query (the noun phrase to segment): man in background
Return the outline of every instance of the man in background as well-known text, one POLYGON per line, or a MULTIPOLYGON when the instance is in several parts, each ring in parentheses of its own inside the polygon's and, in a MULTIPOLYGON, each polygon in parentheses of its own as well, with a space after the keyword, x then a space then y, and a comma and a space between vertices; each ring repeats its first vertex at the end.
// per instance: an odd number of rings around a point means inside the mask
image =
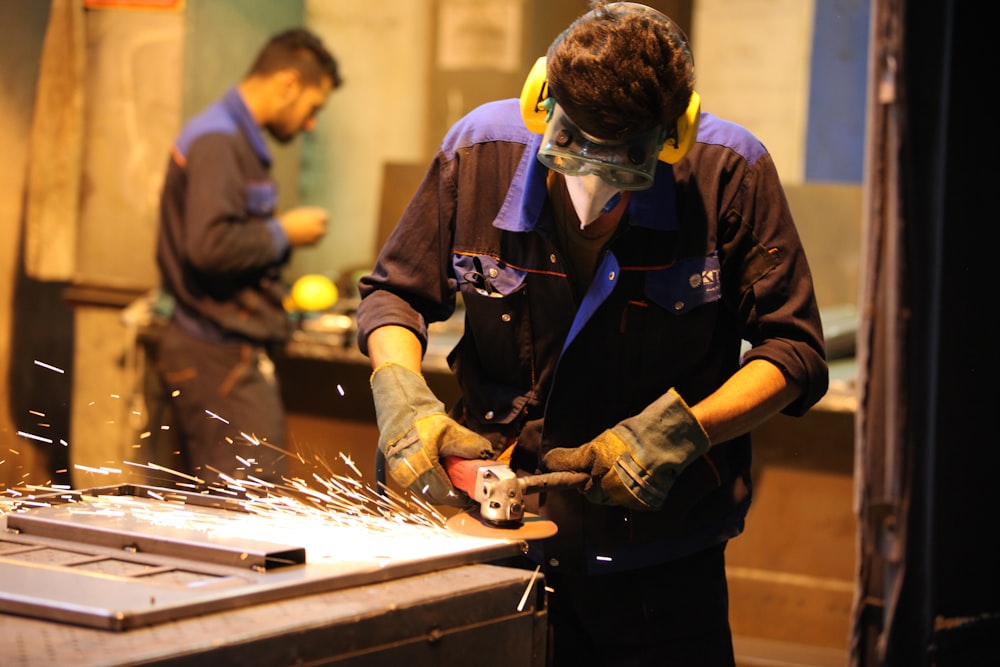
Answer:
POLYGON ((311 131, 330 93, 342 84, 335 58, 316 35, 298 27, 273 36, 262 49, 244 79, 184 126, 173 147, 162 192, 157 258, 164 289, 176 303, 159 345, 158 369, 174 410, 185 472, 213 482, 220 472, 240 480, 252 476, 274 481, 284 474, 285 416, 270 350, 286 341, 291 332, 291 322, 282 304, 287 292, 281 274, 293 248, 316 244, 325 234, 329 214, 321 208, 305 206, 279 213, 276 209, 278 189, 270 174, 272 160, 263 136, 265 131, 280 143, 289 143, 302 131, 311 131))

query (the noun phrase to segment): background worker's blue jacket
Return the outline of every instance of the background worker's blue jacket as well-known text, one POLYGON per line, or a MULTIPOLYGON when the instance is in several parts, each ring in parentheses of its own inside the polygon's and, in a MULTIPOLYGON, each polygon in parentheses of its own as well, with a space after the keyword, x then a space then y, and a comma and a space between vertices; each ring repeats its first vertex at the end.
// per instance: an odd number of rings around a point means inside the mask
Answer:
POLYGON ((188 122, 174 143, 163 186, 156 256, 164 287, 176 300, 175 321, 188 333, 210 341, 232 340, 271 343, 287 340, 291 333, 291 325, 282 303, 287 290, 280 275, 290 256, 288 239, 275 216, 278 191, 270 172, 272 161, 262 132, 235 87, 188 122))
MULTIPOLYGON (((408 327, 426 344, 427 323, 447 319, 454 311, 459 291, 466 311, 464 335, 448 358, 463 395, 452 412, 460 422, 494 440, 497 454, 516 441, 514 463, 532 472, 548 448, 581 445, 626 417, 634 416, 673 386, 691 406, 721 386, 744 362, 761 357, 773 363, 804 391, 784 412, 800 416, 826 392, 828 381, 821 326, 810 271, 771 157, 758 140, 741 127, 703 113, 696 146, 675 166, 659 162, 652 189, 632 192, 626 215, 609 244, 587 293, 578 301, 567 273, 567 259, 554 242, 553 214, 546 187, 547 169, 535 158, 541 138, 525 129, 516 99, 478 107, 453 127, 369 275, 362 278, 358 317, 360 349, 367 354, 367 335, 384 324, 408 327)), ((636 567, 674 558, 739 534, 750 500, 750 435, 717 444, 679 477, 661 511, 639 512, 588 503, 579 491, 549 492, 538 498, 540 513, 556 521, 560 534, 544 543, 546 561, 556 557, 563 567, 593 572, 636 567)))

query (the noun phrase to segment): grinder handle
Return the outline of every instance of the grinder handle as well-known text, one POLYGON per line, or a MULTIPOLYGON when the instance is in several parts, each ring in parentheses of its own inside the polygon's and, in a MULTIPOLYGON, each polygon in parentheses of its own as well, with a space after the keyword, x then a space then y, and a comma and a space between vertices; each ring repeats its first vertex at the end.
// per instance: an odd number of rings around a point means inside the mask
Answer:
POLYGON ((590 473, 569 471, 559 471, 553 472, 541 473, 520 478, 519 481, 523 488, 523 493, 527 494, 545 491, 547 489, 568 489, 585 485, 591 478, 590 473))

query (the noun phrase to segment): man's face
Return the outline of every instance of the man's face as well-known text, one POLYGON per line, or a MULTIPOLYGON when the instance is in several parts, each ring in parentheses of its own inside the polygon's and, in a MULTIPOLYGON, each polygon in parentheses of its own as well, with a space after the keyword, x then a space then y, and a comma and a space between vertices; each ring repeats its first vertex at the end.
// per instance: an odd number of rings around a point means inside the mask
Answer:
POLYGON ((332 85, 329 79, 324 78, 321 84, 309 84, 303 83, 299 80, 291 89, 287 100, 266 127, 272 136, 281 143, 287 143, 291 141, 302 131, 312 131, 316 123, 316 116, 323 107, 332 89, 332 85))

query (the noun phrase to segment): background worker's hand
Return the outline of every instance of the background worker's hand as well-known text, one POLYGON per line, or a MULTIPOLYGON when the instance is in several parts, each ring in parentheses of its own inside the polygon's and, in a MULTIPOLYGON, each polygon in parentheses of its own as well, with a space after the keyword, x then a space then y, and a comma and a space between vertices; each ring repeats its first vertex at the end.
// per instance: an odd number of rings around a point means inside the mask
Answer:
POLYGON ((329 217, 328 213, 324 208, 316 206, 299 206, 291 209, 280 215, 278 219, 292 246, 313 245, 322 239, 325 234, 329 217))
POLYGON ((589 500, 597 504, 617 505, 632 509, 656 510, 661 508, 674 481, 686 467, 709 449, 710 441, 702 426, 676 391, 671 389, 638 415, 622 421, 587 443, 575 448, 556 448, 549 451, 542 460, 549 471, 579 471, 589 473, 592 478, 582 489, 589 500))
POLYGON ((456 456, 467 459, 489 459, 493 454, 491 441, 457 423, 445 413, 443 404, 435 397, 422 376, 397 363, 385 363, 376 368, 371 377, 371 383, 379 432, 379 447, 385 456, 388 470, 395 482, 413 493, 434 503, 464 508, 473 504, 466 494, 454 487, 441 463, 441 457, 456 456))

